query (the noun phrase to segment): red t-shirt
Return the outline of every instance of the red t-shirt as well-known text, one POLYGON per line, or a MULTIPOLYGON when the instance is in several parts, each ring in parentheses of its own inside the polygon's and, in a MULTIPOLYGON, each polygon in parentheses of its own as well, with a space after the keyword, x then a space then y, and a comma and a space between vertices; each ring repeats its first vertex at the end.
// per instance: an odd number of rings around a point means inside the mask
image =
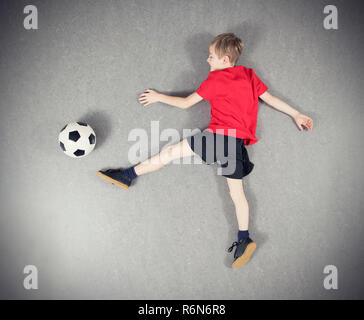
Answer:
POLYGON ((229 133, 227 129, 236 129, 236 138, 246 139, 244 145, 251 145, 259 141, 255 136, 257 122, 258 106, 258 97, 265 92, 268 88, 257 76, 252 68, 248 68, 243 66, 227 67, 226 69, 211 71, 207 77, 196 91, 202 98, 209 101, 211 106, 211 122, 206 130, 212 132, 221 133, 223 132, 220 130, 216 132, 217 129, 223 129, 224 135, 228 135, 235 136, 229 133))

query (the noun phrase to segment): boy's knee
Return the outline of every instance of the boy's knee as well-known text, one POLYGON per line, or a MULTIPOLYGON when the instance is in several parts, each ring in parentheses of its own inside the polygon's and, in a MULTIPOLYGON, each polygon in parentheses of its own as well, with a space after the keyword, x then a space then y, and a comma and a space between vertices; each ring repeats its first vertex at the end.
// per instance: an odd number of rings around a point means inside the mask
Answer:
POLYGON ((164 151, 164 155, 169 159, 167 160, 173 160, 188 156, 192 156, 192 154, 185 150, 184 151, 183 145, 183 141, 182 141, 178 143, 167 147, 164 151))
POLYGON ((181 157, 181 143, 178 143, 169 147, 168 148, 168 154, 172 159, 176 159, 181 157))
POLYGON ((170 161, 176 159, 174 158, 178 158, 178 148, 175 147, 178 145, 173 145, 171 146, 167 146, 169 147, 165 148, 161 154, 162 161, 164 164, 170 162, 170 161))

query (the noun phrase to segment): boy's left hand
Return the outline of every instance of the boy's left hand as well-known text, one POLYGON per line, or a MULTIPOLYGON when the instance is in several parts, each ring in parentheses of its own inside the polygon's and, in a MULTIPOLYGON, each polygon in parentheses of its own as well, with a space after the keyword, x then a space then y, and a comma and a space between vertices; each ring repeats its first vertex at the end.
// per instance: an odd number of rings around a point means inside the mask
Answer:
POLYGON ((145 106, 159 101, 160 94, 159 93, 155 91, 150 89, 146 89, 143 94, 141 94, 139 98, 139 102, 145 106))
POLYGON ((310 132, 312 130, 313 126, 313 122, 311 118, 300 113, 293 117, 295 121, 298 126, 300 131, 301 131, 305 128, 301 126, 305 126, 310 132))

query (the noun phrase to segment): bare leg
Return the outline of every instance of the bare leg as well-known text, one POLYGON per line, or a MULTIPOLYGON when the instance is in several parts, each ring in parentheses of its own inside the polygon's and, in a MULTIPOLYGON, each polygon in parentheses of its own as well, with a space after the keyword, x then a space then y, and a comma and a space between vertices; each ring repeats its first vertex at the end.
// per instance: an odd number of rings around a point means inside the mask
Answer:
POLYGON ((248 230, 249 218, 249 208, 247 200, 244 193, 242 179, 233 179, 227 178, 227 181, 229 188, 230 195, 233 201, 235 207, 237 219, 238 220, 239 230, 248 230))
POLYGON ((190 147, 186 139, 185 139, 174 145, 170 146, 162 151, 158 154, 152 157, 137 165, 134 169, 137 175, 142 175, 154 171, 158 170, 163 167, 170 162, 176 159, 183 157, 189 157, 195 154, 193 150, 190 147))

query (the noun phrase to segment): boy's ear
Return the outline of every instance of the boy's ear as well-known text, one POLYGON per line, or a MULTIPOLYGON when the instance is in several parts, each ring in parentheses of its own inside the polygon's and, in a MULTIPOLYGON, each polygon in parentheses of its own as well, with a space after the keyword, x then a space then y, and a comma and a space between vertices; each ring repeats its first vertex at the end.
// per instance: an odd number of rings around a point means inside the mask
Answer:
POLYGON ((223 62, 224 64, 229 63, 230 63, 230 59, 226 54, 223 58, 223 62))

